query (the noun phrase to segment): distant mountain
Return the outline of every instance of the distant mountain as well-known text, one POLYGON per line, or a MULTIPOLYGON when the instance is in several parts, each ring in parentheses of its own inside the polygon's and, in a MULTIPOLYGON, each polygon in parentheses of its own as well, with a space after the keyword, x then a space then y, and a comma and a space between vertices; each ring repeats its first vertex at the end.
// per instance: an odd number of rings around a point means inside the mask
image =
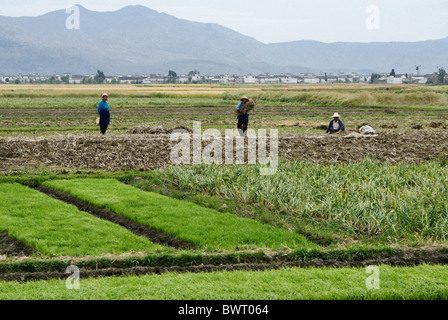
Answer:
POLYGON ((422 66, 429 72, 435 72, 437 67, 448 66, 448 38, 439 40, 416 42, 395 42, 353 43, 341 42, 328 44, 314 41, 300 41, 274 44, 268 45, 267 55, 267 60, 274 64, 279 64, 286 60, 290 64, 296 65, 298 64, 305 65, 310 68, 323 70, 334 69, 344 69, 359 70, 366 69, 378 72, 389 72, 394 68, 397 72, 406 73, 415 72, 415 66, 422 66))
POLYGON ((421 65, 433 71, 438 66, 447 65, 446 53, 448 49, 448 38, 440 40, 410 43, 335 43, 329 44, 313 41, 304 41, 270 44, 264 44, 252 38, 216 24, 199 23, 181 19, 140 6, 129 6, 114 12, 98 12, 90 11, 79 5, 80 13, 80 30, 70 30, 66 28, 66 21, 69 16, 64 9, 36 17, 22 17, 16 18, 0 16, 0 73, 83 73, 95 73, 98 68, 109 74, 120 74, 167 73, 170 69, 182 74, 197 69, 203 74, 285 73, 355 71, 360 70, 382 72, 388 72, 393 68, 398 72, 409 72, 416 65, 421 65))

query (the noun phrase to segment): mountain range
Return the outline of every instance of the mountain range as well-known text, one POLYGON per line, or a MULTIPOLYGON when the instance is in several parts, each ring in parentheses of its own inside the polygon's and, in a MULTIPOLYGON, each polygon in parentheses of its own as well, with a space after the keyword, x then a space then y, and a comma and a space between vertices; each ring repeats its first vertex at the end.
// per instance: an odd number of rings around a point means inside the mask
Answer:
POLYGON ((351 43, 347 42, 325 43, 314 41, 300 41, 266 44, 217 24, 193 22, 155 11, 143 6, 128 6, 113 12, 93 12, 77 4, 79 11, 79 29, 70 29, 65 26, 71 15, 64 10, 54 11, 38 17, 12 17, 0 16, 0 74, 63 73, 83 74, 95 73, 98 68, 108 74, 130 74, 167 73, 170 69, 182 74, 197 69, 203 74, 228 74, 293 73, 312 72, 316 73, 353 71, 368 74, 372 72, 389 72, 392 68, 398 73, 415 72, 415 66, 422 66, 428 73, 448 64, 448 38, 417 42, 397 42, 351 43))

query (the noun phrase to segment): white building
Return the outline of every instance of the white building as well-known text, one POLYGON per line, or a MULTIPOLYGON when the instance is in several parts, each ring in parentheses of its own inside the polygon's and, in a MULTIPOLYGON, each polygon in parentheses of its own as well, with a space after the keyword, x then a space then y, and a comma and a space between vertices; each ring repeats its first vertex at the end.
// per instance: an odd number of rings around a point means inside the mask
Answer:
POLYGON ((244 76, 243 79, 243 83, 246 84, 257 84, 258 82, 257 78, 254 76, 249 74, 249 75, 244 76))
POLYGON ((426 84, 428 80, 427 78, 423 77, 413 77, 412 80, 416 82, 418 84, 426 84))
POLYGON ((403 84, 403 80, 407 78, 403 75, 404 76, 398 77, 391 76, 387 77, 386 82, 388 84, 403 84))
POLYGON ((305 77, 304 79, 304 83, 311 84, 313 84, 320 83, 320 82, 319 78, 315 77, 311 78, 309 77, 305 77))
POLYGON ((189 76, 187 75, 182 75, 178 77, 179 84, 180 83, 188 83, 189 81, 189 76))
POLYGON ((70 75, 69 79, 69 83, 72 84, 80 84, 84 78, 84 76, 80 75, 70 75))
POLYGON ((165 83, 165 77, 161 75, 157 74, 150 74, 149 79, 150 83, 153 84, 161 84, 165 83))
POLYGON ((283 84, 297 84, 299 82, 298 78, 287 75, 289 76, 281 76, 279 77, 279 81, 283 84))
POLYGON ((264 73, 266 74, 261 74, 257 76, 258 82, 258 83, 263 84, 276 84, 280 83, 280 81, 278 77, 270 75, 269 73, 264 73))
POLYGON ((218 82, 221 83, 226 84, 231 83, 235 83, 235 76, 232 76, 228 74, 224 75, 221 75, 217 78, 219 79, 218 82))

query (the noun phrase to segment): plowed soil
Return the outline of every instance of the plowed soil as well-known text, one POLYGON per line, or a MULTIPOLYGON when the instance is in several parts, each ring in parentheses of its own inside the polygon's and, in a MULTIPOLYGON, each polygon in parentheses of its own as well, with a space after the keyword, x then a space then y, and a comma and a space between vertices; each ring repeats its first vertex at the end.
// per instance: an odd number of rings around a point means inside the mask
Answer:
MULTIPOLYGON (((121 117, 162 116, 186 116, 194 114, 206 114, 218 116, 227 115, 233 115, 233 107, 225 106, 181 106, 167 105, 162 108, 156 107, 124 107, 114 108, 113 115, 117 118, 121 117)), ((63 118, 74 118, 72 117, 90 118, 95 117, 96 113, 95 108, 74 108, 66 109, 42 108, 34 109, 20 108, 18 109, 0 109, 0 119, 29 117, 36 118, 44 117, 63 118)), ((322 115, 327 120, 329 113, 329 106, 266 106, 256 107, 257 114, 282 115, 322 115)), ((339 106, 338 109, 341 114, 348 115, 371 114, 394 114, 406 112, 406 114, 434 114, 447 116, 448 110, 408 110, 404 111, 391 109, 380 109, 372 107, 343 107, 339 106)))
POLYGON ((10 236, 9 236, 7 232, 0 232, 0 255, 15 256, 27 256, 32 255, 35 251, 33 248, 25 244, 10 236))
MULTIPOLYGON (((171 166, 170 153, 176 142, 170 142, 170 134, 128 134, 116 136, 84 135, 62 135, 39 138, 0 138, 0 172, 13 172, 25 169, 44 168, 54 172, 64 169, 83 169, 116 171, 134 169, 149 170, 171 166)), ((360 161, 367 158, 372 158, 385 163, 396 163, 400 162, 419 163, 448 156, 448 130, 419 130, 414 132, 398 133, 386 133, 373 137, 345 137, 345 135, 321 135, 317 136, 303 135, 284 135, 279 137, 279 154, 281 158, 292 160, 305 159, 315 163, 324 164, 333 164, 360 161)), ((203 146, 210 144, 204 142, 203 146)))

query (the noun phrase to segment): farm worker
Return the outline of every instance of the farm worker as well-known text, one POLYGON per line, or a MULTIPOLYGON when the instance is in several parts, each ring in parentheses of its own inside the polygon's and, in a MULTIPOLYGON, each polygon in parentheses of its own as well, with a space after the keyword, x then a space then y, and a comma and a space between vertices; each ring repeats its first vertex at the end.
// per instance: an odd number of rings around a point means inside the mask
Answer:
POLYGON ((101 132, 103 135, 105 134, 107 129, 110 122, 110 108, 107 101, 108 99, 108 95, 109 94, 105 93, 102 96, 102 101, 99 103, 98 108, 98 113, 100 116, 100 121, 99 125, 101 130, 101 132))
POLYGON ((330 121, 328 128, 326 132, 331 134, 336 132, 345 131, 345 126, 341 119, 338 113, 335 113, 333 116, 333 120, 330 121))
MULTIPOLYGON (((245 113, 247 114, 239 114, 237 118, 238 120, 237 128, 242 131, 243 134, 247 131, 249 118, 249 112, 245 113)), ((239 111, 240 109, 241 108, 249 102, 249 100, 247 96, 243 96, 240 100, 241 101, 236 107, 236 111, 239 111)))

